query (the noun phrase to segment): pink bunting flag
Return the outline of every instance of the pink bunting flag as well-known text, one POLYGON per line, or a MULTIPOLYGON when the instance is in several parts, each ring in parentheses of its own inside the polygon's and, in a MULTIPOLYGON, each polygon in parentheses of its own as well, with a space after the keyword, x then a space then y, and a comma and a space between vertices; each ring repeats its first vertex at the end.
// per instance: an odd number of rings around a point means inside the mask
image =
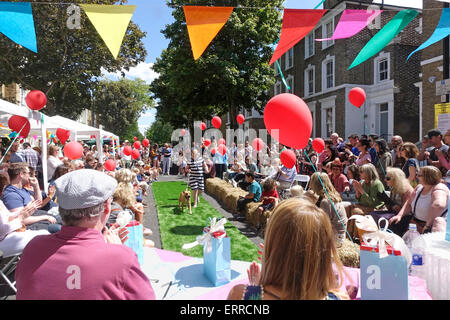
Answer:
POLYGON ((344 39, 349 38, 355 35, 361 31, 371 23, 383 10, 354 10, 348 9, 344 11, 332 37, 324 39, 316 39, 316 41, 325 41, 339 39, 344 39))
POLYGON ((280 39, 276 49, 268 65, 272 64, 276 61, 286 52, 306 36, 317 24, 325 13, 327 10, 317 9, 308 10, 306 9, 284 9, 283 21, 280 39))

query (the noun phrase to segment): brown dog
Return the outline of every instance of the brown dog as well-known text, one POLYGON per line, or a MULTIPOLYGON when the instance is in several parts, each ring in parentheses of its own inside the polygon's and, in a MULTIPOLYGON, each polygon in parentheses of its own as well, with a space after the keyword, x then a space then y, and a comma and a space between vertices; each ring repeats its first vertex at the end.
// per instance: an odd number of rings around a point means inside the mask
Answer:
POLYGON ((187 190, 181 192, 179 197, 179 201, 178 205, 182 210, 183 213, 184 211, 184 205, 186 204, 189 209, 189 213, 192 214, 191 203, 191 193, 189 189, 185 189, 187 190))

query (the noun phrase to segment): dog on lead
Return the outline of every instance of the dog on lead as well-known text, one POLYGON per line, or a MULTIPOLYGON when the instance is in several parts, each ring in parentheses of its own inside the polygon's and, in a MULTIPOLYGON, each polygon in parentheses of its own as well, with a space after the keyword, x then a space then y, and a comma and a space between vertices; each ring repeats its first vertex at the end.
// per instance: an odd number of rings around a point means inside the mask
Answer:
POLYGON ((180 207, 182 211, 184 214, 184 205, 186 205, 189 210, 189 214, 192 214, 191 203, 191 193, 189 189, 187 187, 186 190, 185 190, 180 193, 178 206, 180 207))

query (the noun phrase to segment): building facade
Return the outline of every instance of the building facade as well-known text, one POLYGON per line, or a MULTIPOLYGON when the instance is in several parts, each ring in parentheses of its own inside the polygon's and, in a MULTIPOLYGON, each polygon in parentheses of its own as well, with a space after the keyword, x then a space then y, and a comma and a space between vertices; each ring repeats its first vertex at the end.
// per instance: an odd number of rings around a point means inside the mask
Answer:
POLYGON ((312 137, 329 137, 333 131, 346 138, 352 133, 367 134, 375 133, 388 141, 394 135, 400 135, 407 141, 418 141, 420 92, 415 83, 420 82, 420 70, 421 52, 417 53, 406 63, 407 56, 420 45, 422 38, 422 14, 420 9, 418 16, 387 46, 375 56, 351 70, 347 70, 360 51, 381 28, 401 10, 406 8, 385 5, 383 13, 376 18, 370 26, 351 38, 332 41, 316 41, 315 39, 328 38, 332 36, 344 9, 359 9, 372 10, 380 8, 369 1, 349 1, 327 0, 324 4, 324 9, 329 9, 314 29, 303 39, 278 60, 286 82, 290 90, 284 85, 278 67, 274 65, 276 80, 273 90, 273 95, 288 92, 301 96, 309 107, 314 121, 312 137), (360 87, 365 90, 367 97, 365 104, 358 109, 349 103, 347 96, 353 87, 360 87))

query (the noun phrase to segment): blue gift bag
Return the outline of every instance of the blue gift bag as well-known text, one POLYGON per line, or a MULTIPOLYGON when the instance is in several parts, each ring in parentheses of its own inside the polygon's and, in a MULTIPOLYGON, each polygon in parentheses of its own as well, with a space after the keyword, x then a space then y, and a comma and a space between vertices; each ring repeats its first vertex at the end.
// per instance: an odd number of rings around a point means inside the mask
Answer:
POLYGON ((136 254, 138 258, 139 263, 142 267, 143 263, 143 225, 136 221, 131 221, 126 227, 129 232, 127 241, 123 244, 132 249, 133 249, 136 254))
POLYGON ((203 266, 203 271, 206 277, 216 286, 220 286, 227 283, 231 281, 231 254, 230 237, 218 238, 211 237, 211 246, 212 250, 208 253, 207 244, 204 244, 203 253, 203 257, 204 261, 203 266))
POLYGON ((448 241, 450 241, 450 223, 448 217, 448 216, 450 212, 450 198, 448 202, 447 220, 446 233, 446 238, 444 238, 448 241))
POLYGON ((394 251, 390 248, 386 249, 390 255, 384 258, 380 258, 379 253, 373 247, 362 245, 360 252, 361 292, 361 300, 409 300, 408 267, 406 257, 401 256, 399 251, 394 251))

